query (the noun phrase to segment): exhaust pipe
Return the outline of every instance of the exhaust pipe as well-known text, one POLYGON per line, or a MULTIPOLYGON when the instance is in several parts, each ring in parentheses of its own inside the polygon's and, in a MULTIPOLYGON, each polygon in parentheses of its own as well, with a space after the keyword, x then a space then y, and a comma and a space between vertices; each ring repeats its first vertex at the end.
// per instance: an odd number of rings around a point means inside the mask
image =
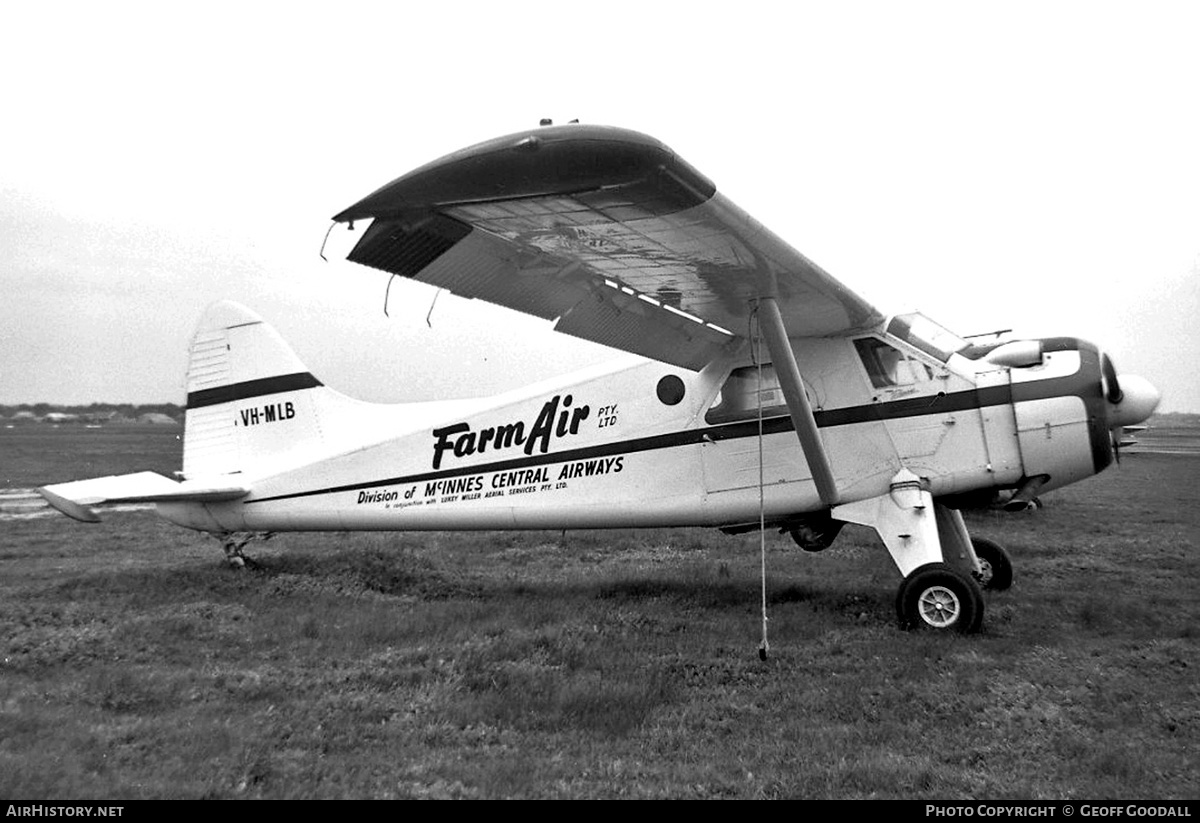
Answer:
POLYGON ((1022 485, 1016 492, 1003 506, 1004 511, 1013 512, 1024 511, 1034 505, 1034 501, 1038 492, 1050 479, 1049 475, 1042 474, 1027 478, 1022 485))

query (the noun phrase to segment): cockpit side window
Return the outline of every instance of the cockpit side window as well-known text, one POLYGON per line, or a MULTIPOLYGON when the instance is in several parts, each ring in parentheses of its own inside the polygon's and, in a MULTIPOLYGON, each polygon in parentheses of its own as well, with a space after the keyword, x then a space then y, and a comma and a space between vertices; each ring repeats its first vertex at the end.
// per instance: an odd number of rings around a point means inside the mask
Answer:
POLYGON ((908 386, 932 379, 932 370, 923 362, 909 358, 904 353, 882 340, 873 337, 854 340, 856 349, 870 378, 873 387, 877 389, 908 386))
POLYGON ((754 419, 758 415, 760 400, 764 417, 787 413, 787 405, 772 364, 763 364, 761 386, 757 366, 752 365, 733 369, 717 396, 716 400, 705 414, 706 423, 718 423, 739 420, 754 419))

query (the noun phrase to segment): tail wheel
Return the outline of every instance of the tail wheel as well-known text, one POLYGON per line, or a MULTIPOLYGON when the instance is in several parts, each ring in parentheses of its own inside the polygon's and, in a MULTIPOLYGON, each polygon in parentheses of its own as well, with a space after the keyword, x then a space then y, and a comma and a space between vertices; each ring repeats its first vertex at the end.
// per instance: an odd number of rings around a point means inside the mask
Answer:
POLYGON ((907 577, 898 590, 896 605, 900 626, 905 629, 926 629, 964 633, 976 633, 981 628, 984 611, 983 596, 979 584, 968 576, 943 563, 932 563, 921 567, 907 577))
POLYGON ((981 572, 974 576, 984 590, 997 591, 1004 591, 1010 588, 1013 582, 1013 569, 1011 560, 1007 552, 998 544, 986 538, 972 537, 971 541, 976 555, 980 563, 981 572))

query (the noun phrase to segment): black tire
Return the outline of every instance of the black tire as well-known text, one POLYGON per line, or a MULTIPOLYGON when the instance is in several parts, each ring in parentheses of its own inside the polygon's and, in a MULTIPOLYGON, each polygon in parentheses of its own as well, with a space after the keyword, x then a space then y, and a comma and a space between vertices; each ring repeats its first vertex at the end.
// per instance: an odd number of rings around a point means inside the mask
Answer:
POLYGON ((1004 591, 1009 589, 1013 582, 1013 568, 1010 556, 1000 545, 988 539, 980 537, 971 537, 971 543, 983 569, 981 574, 975 576, 982 589, 990 591, 1004 591))
POLYGON ((983 596, 979 584, 967 575, 943 563, 931 563, 917 569, 904 580, 898 590, 896 605, 899 624, 905 630, 922 629, 957 632, 966 634, 978 632, 982 625, 984 610, 983 596))
POLYGON ((840 532, 845 523, 827 518, 823 520, 816 517, 812 517, 790 529, 788 533, 798 547, 807 552, 814 553, 828 549, 840 532))

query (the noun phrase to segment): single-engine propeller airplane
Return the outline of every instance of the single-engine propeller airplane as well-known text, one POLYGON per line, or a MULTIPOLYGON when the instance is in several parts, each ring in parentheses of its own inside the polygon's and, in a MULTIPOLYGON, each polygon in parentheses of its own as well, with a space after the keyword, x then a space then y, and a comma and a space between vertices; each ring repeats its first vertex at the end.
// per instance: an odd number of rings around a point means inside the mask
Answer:
POLYGON ((1095 474, 1111 464, 1123 430, 1149 417, 1160 395, 1145 379, 1117 374, 1111 359, 1094 344, 1071 337, 969 343, 919 314, 887 317, 734 205, 704 176, 656 139, 625 129, 571 124, 504 136, 448 155, 391 182, 335 216, 336 223, 371 222, 348 256, 357 263, 554 321, 555 330, 642 356, 636 365, 602 369, 490 399, 390 405, 356 402, 322 384, 259 316, 232 302, 209 307, 191 343, 182 468, 176 480, 150 472, 47 485, 38 491, 57 509, 81 521, 98 521, 97 504, 149 500, 172 523, 218 535, 234 563, 253 533, 311 530, 422 530, 712 526, 733 532, 768 527, 789 532, 804 550, 827 549, 845 522, 873 527, 903 577, 896 600, 900 624, 970 632, 982 626, 984 588, 1007 589, 1013 572, 1008 555, 993 542, 969 536, 959 509, 998 497, 1017 509, 1039 494, 1095 474))

